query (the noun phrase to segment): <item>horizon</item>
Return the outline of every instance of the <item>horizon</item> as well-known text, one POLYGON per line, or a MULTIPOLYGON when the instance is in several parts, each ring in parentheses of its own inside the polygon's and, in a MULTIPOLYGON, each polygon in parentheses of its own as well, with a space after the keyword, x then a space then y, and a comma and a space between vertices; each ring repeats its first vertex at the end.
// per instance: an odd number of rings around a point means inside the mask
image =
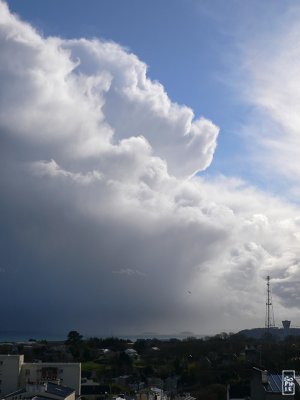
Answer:
MULTIPOLYGON (((219 332, 211 334, 207 334, 191 332, 164 333, 154 332, 128 333, 104 333, 100 334, 94 333, 85 334, 81 332, 77 332, 82 334, 83 339, 86 340, 93 338, 105 339, 109 338, 128 339, 132 340, 143 339, 156 339, 160 340, 181 339, 194 338, 198 339, 208 337, 213 337, 225 333, 229 335, 231 334, 236 335, 245 330, 268 329, 264 326, 259 327, 246 328, 236 332, 219 332)), ((14 342, 23 341, 25 342, 47 340, 48 341, 64 341, 67 339, 68 333, 53 333, 48 335, 45 333, 36 333, 30 332, 26 333, 16 332, 0 332, 0 343, 6 342, 14 342)), ((270 327, 270 329, 285 329, 281 326, 275 326, 270 327)), ((291 325, 288 329, 300 329, 300 327, 291 325)))

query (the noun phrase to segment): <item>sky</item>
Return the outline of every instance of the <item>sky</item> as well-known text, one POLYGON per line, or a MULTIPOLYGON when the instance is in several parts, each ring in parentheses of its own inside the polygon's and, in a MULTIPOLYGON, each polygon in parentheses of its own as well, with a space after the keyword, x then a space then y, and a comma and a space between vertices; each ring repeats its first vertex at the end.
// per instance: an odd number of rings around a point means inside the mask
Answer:
POLYGON ((204 335, 262 326, 265 322, 266 275, 270 275, 276 324, 280 325, 282 319, 291 319, 294 326, 300 326, 299 304, 300 262, 299 145, 300 109, 300 8, 297 1, 185 0, 122 0, 0 1, 0 185, 1 189, 0 204, 0 298, 3 332, 47 334, 62 334, 75 329, 86 335, 119 335, 149 332, 168 334, 189 331, 204 335))

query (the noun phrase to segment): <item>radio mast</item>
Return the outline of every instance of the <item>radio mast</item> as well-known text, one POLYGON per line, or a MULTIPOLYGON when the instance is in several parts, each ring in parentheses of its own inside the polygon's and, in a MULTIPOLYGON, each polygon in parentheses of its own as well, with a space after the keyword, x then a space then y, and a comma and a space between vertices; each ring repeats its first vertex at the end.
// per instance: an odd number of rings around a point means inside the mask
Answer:
POLYGON ((269 336, 270 332, 270 328, 276 327, 275 326, 274 313, 272 301, 272 296, 270 286, 270 276, 267 276, 267 293, 266 306, 266 310, 265 325, 266 331, 269 336))

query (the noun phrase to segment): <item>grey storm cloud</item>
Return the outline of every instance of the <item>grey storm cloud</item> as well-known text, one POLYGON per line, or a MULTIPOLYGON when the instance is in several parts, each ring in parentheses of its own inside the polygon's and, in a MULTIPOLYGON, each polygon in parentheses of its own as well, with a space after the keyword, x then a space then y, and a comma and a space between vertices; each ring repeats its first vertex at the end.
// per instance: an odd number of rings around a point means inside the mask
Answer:
POLYGON ((147 66, 136 56, 115 43, 85 39, 71 40, 55 37, 42 37, 33 27, 11 14, 6 4, 0 1, 0 134, 0 182, 1 188, 0 229, 1 314, 6 330, 30 329, 36 332, 66 332, 72 328, 87 334, 134 333, 144 331, 177 332, 189 329, 203 334, 259 324, 263 321, 264 277, 273 270, 281 284, 289 277, 288 290, 278 289, 278 300, 283 310, 286 303, 293 307, 292 299, 297 289, 293 282, 292 260, 299 258, 299 209, 234 179, 220 177, 214 180, 203 179, 195 173, 205 170, 212 161, 219 129, 214 123, 202 117, 197 119, 190 108, 172 103, 162 85, 147 78, 147 66), (281 296, 288 296, 291 301, 281 300, 281 296))

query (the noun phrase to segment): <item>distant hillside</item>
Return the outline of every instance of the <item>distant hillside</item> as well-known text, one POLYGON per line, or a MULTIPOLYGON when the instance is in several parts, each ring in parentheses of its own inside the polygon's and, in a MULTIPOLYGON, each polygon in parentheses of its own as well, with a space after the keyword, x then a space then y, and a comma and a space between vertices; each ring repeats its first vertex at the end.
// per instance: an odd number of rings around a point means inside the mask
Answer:
MULTIPOLYGON (((244 336, 258 339, 263 337, 266 333, 266 329, 264 328, 254 328, 250 329, 244 329, 237 333, 244 335, 244 336)), ((278 339, 284 339, 285 335, 284 336, 285 331, 281 328, 274 327, 276 328, 270 328, 270 332, 272 336, 278 339)), ((300 336, 300 328, 289 328, 287 336, 300 336)))

